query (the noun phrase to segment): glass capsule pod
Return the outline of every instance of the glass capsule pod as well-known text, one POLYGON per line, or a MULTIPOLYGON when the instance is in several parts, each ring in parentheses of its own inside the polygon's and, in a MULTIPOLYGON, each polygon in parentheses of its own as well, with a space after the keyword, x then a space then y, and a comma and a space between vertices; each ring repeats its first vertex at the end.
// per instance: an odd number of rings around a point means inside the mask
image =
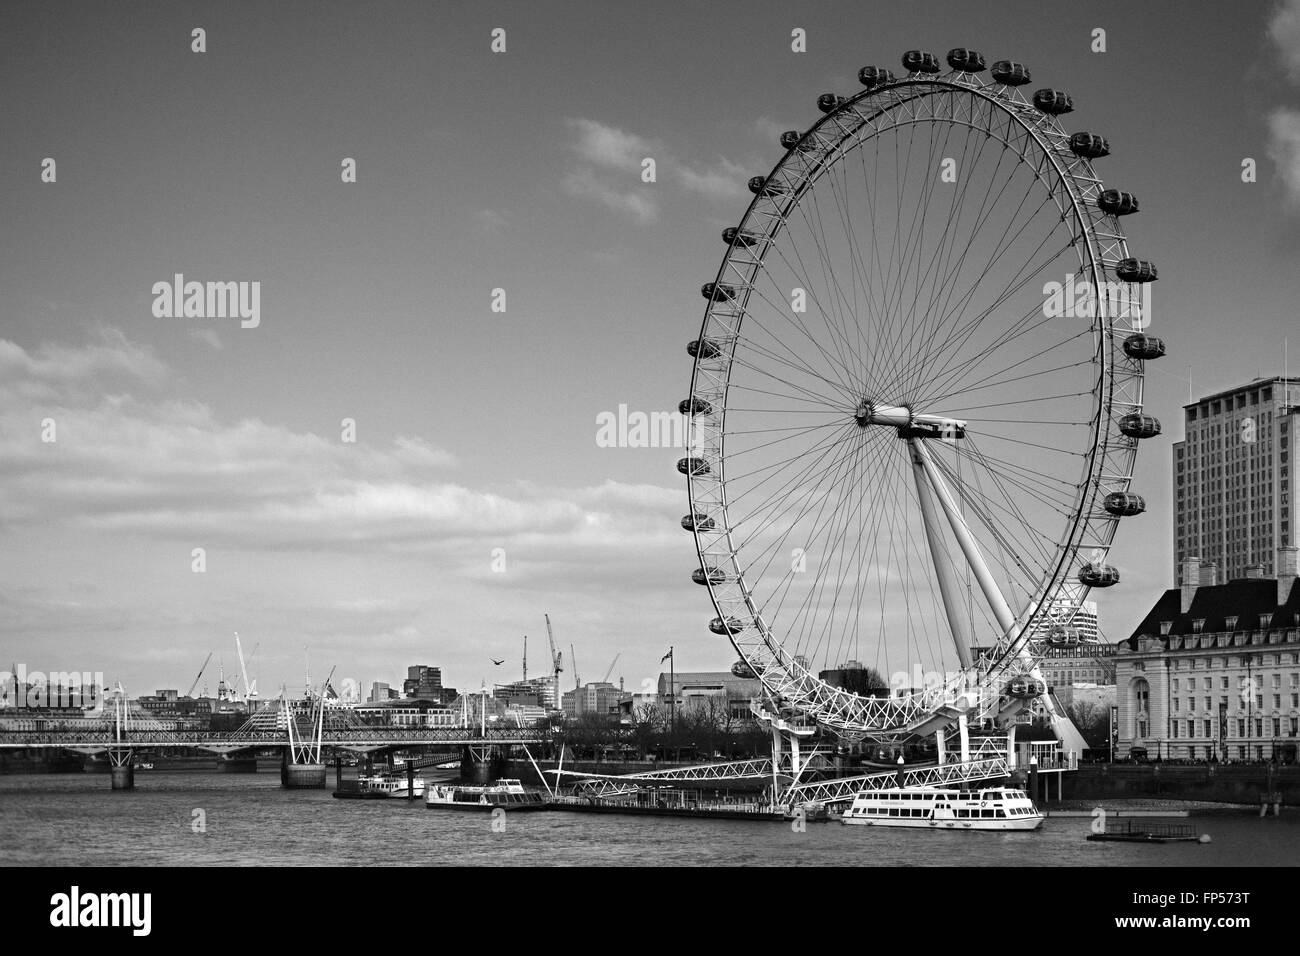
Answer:
POLYGON ((912 50, 905 53, 902 59, 903 66, 910 73, 936 74, 940 71, 940 65, 934 54, 924 51, 912 50))
POLYGON ((1110 152, 1108 140, 1104 137, 1087 132, 1076 132, 1069 138, 1069 147, 1076 155, 1090 160, 1108 156, 1110 152))
POLYGON ((1152 262, 1131 257, 1121 260, 1116 266, 1116 276, 1123 281, 1143 283, 1158 280, 1158 270, 1152 262))
POLYGON ((1041 112, 1051 115, 1059 115, 1073 111, 1073 101, 1070 95, 1062 91, 1048 88, 1044 88, 1035 92, 1032 99, 1033 106, 1041 112))
POLYGON ((1165 344, 1162 339, 1142 333, 1133 333, 1126 337, 1123 343, 1123 348, 1126 354, 1132 358, 1143 360, 1150 360, 1164 356, 1166 352, 1165 344))
POLYGON ((1008 86, 1021 86, 1031 82, 1031 71, 1022 64, 1016 61, 1002 60, 995 63, 990 72, 996 81, 1008 86))
POLYGON ((1104 588, 1112 586, 1119 582, 1120 576, 1118 569, 1113 566, 1102 563, 1090 563, 1083 566, 1078 573, 1078 578, 1081 583, 1094 588, 1104 588))
POLYGON ((961 72, 974 73, 982 72, 986 67, 986 62, 984 57, 981 53, 964 48, 954 48, 947 53, 946 61, 953 70, 961 72))
POLYGON ((713 530, 715 526, 714 520, 708 515, 701 513, 695 513, 684 516, 681 520, 681 525, 684 530, 706 532, 713 530))
POLYGON ((861 84, 868 89, 873 89, 886 83, 893 82, 896 78, 892 71, 876 66, 865 66, 859 70, 858 77, 861 84))

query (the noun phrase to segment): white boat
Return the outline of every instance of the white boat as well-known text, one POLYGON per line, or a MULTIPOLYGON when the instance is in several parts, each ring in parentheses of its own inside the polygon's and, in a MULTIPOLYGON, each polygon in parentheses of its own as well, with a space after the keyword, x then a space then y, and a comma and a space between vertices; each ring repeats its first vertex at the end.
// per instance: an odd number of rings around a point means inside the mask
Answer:
POLYGON ((430 809, 491 810, 499 807, 511 810, 540 810, 549 808, 549 801, 538 791, 525 789, 519 779, 502 779, 494 783, 480 786, 456 785, 435 785, 426 792, 426 807, 430 809))
POLYGON ((385 796, 396 798, 420 797, 426 794, 426 783, 422 777, 416 776, 413 781, 413 792, 408 787, 407 777, 403 774, 390 774, 381 773, 369 775, 358 775, 359 790, 363 793, 369 795, 381 794, 385 796))
POLYGON ((1000 787, 968 790, 914 787, 860 792, 841 817, 841 823, 874 826, 968 830, 1035 830, 1043 823, 1044 816, 1024 791, 1000 787))

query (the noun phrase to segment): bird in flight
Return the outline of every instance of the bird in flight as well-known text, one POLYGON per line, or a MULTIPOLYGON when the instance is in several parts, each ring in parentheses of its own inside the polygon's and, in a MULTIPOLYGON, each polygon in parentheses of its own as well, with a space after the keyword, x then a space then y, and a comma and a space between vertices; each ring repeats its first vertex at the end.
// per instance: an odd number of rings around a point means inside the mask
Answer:
POLYGON ((504 663, 504 659, 500 660, 490 658, 490 659, 494 665, 498 666, 504 663))

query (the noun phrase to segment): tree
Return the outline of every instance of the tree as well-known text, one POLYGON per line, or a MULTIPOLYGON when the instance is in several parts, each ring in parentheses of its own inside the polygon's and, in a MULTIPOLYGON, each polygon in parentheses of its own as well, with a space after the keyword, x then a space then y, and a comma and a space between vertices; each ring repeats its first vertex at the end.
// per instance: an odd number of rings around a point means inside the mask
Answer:
POLYGON ((1066 714, 1073 722, 1084 738, 1090 749, 1106 750, 1109 746, 1110 734, 1110 710, 1108 706, 1094 701, 1074 700, 1065 708, 1066 714))

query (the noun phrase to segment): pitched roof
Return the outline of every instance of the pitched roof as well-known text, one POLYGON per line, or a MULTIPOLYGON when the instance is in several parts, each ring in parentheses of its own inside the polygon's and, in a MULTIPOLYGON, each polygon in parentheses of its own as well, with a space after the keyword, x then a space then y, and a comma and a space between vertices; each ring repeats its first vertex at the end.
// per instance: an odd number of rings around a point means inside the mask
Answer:
POLYGON ((1237 617, 1235 631, 1257 630, 1261 614, 1274 614, 1274 626, 1293 626, 1300 611, 1300 579, 1293 581, 1287 601, 1280 606, 1277 601, 1277 579, 1235 579, 1223 585, 1197 587, 1187 613, 1181 612, 1181 589, 1173 588, 1165 591, 1125 643, 1131 649, 1137 650, 1137 638, 1144 636, 1161 636, 1161 622, 1171 622, 1170 635, 1175 636, 1194 633, 1193 621, 1204 619, 1202 632, 1211 633, 1228 630, 1227 618, 1237 617))

